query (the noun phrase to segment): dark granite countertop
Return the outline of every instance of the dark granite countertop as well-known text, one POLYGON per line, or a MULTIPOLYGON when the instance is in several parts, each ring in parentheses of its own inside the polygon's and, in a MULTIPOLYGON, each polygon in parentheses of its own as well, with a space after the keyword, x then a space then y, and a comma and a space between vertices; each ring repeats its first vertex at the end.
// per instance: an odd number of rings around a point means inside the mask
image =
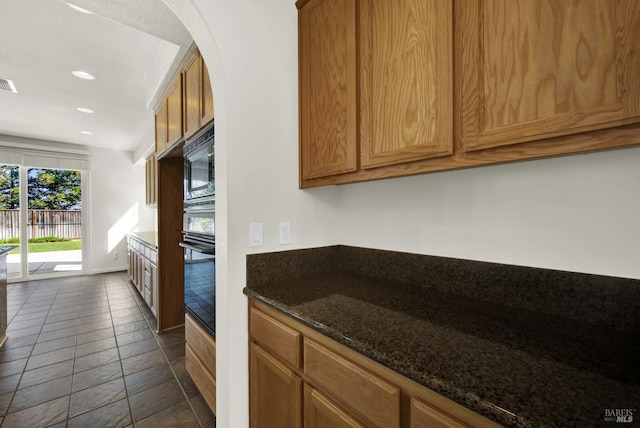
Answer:
MULTIPOLYGON (((263 257, 249 256, 245 294, 266 303, 324 334, 423 385, 505 426, 604 426, 605 409, 637 409, 640 405, 640 334, 633 329, 616 328, 608 324, 634 325, 632 320, 621 320, 621 315, 613 315, 614 322, 594 322, 588 320, 606 318, 605 314, 584 313, 570 318, 562 312, 562 302, 553 302, 559 311, 539 311, 478 298, 429 285, 428 274, 419 285, 363 274, 362 268, 350 269, 348 257, 367 257, 362 248, 352 255, 345 247, 333 248, 327 254, 286 252, 263 257), (269 264, 274 262, 278 273, 269 272, 269 264), (318 257, 328 257, 318 264, 318 257), (305 263, 313 259, 311 268, 305 263)), ((637 286, 640 281, 612 279, 612 287, 637 286)), ((550 284, 564 294, 567 288, 562 284, 550 284)), ((621 293, 626 297, 637 297, 636 290, 621 293)), ((593 299, 594 288, 586 283, 585 288, 593 299)), ((615 298, 610 296, 607 305, 616 305, 615 298)), ((404 268, 412 268, 405 259, 401 262, 404 268)), ((420 263, 440 261, 420 258, 420 263)), ((375 250, 372 258, 384 256, 375 250)), ((581 278, 587 283, 598 278, 591 278, 581 278)), ((637 301, 620 303, 637 305, 637 301)), ((486 266, 495 269, 498 265, 486 266)))
POLYGON ((7 245, 3 246, 0 246, 0 256, 4 255, 8 253, 12 250, 18 247, 17 245, 7 245))

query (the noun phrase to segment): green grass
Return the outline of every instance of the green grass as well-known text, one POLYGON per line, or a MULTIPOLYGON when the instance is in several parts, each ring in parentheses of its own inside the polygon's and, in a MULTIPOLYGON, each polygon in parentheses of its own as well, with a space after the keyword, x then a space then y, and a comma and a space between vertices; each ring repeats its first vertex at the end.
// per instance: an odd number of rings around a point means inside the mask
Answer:
MULTIPOLYGON (((44 238, 40 238, 30 239, 28 245, 28 253, 45 252, 58 251, 77 250, 82 248, 82 240, 70 240, 62 238, 46 237, 44 238)), ((15 239, 9 239, 11 240, 0 241, 0 244, 19 245, 19 241, 15 239)), ((17 248, 8 253, 11 254, 18 254, 21 250, 17 248)))

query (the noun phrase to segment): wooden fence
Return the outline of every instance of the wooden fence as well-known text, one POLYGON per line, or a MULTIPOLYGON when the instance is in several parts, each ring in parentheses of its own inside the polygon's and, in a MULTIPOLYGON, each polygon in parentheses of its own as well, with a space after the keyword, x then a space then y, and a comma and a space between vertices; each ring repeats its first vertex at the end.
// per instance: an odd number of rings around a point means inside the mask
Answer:
MULTIPOLYGON (((28 210, 28 224, 27 231, 28 239, 50 236, 72 239, 81 239, 81 211, 77 210, 28 210)), ((15 238, 19 238, 20 216, 19 210, 8 209, 6 210, 0 210, 0 240, 15 238)))

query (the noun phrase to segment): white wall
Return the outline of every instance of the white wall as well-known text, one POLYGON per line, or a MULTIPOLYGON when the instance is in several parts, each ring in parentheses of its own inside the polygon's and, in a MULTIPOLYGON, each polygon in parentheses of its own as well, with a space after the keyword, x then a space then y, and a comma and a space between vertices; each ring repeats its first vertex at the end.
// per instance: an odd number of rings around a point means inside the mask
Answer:
POLYGON ((508 164, 344 186, 340 188, 339 219, 343 244, 563 270, 635 278, 640 278, 640 147, 612 151, 508 164))
POLYGON ((91 150, 91 160, 92 168, 89 174, 89 196, 88 207, 89 221, 88 240, 90 253, 85 266, 87 273, 95 273, 121 270, 126 269, 126 240, 123 235, 129 231, 148 230, 156 230, 155 209, 145 206, 145 166, 133 165, 131 152, 127 152, 96 148, 91 150))
POLYGON ((242 291, 246 278, 245 261, 246 253, 337 244, 343 244, 640 278, 640 167, 640 148, 395 179, 306 190, 297 190, 297 17, 294 0, 245 0, 241 1, 205 0, 164 0, 184 23, 202 52, 212 77, 216 117, 217 247, 217 424, 221 427, 248 427, 247 354, 247 303, 242 291), (265 246, 257 249, 249 247, 249 222, 258 221, 265 223, 265 246), (280 247, 277 242, 278 221, 291 221, 293 245, 280 247))

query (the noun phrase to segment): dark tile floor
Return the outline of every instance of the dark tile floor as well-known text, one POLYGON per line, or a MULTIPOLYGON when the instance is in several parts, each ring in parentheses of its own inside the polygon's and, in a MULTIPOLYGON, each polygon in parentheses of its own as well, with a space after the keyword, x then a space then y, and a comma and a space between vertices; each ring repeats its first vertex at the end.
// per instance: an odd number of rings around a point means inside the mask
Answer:
POLYGON ((7 427, 196 427, 215 427, 215 417, 185 370, 183 329, 159 335, 155 334, 156 320, 129 280, 126 273, 114 273, 8 284, 8 339, 0 351, 0 427, 7 427))

